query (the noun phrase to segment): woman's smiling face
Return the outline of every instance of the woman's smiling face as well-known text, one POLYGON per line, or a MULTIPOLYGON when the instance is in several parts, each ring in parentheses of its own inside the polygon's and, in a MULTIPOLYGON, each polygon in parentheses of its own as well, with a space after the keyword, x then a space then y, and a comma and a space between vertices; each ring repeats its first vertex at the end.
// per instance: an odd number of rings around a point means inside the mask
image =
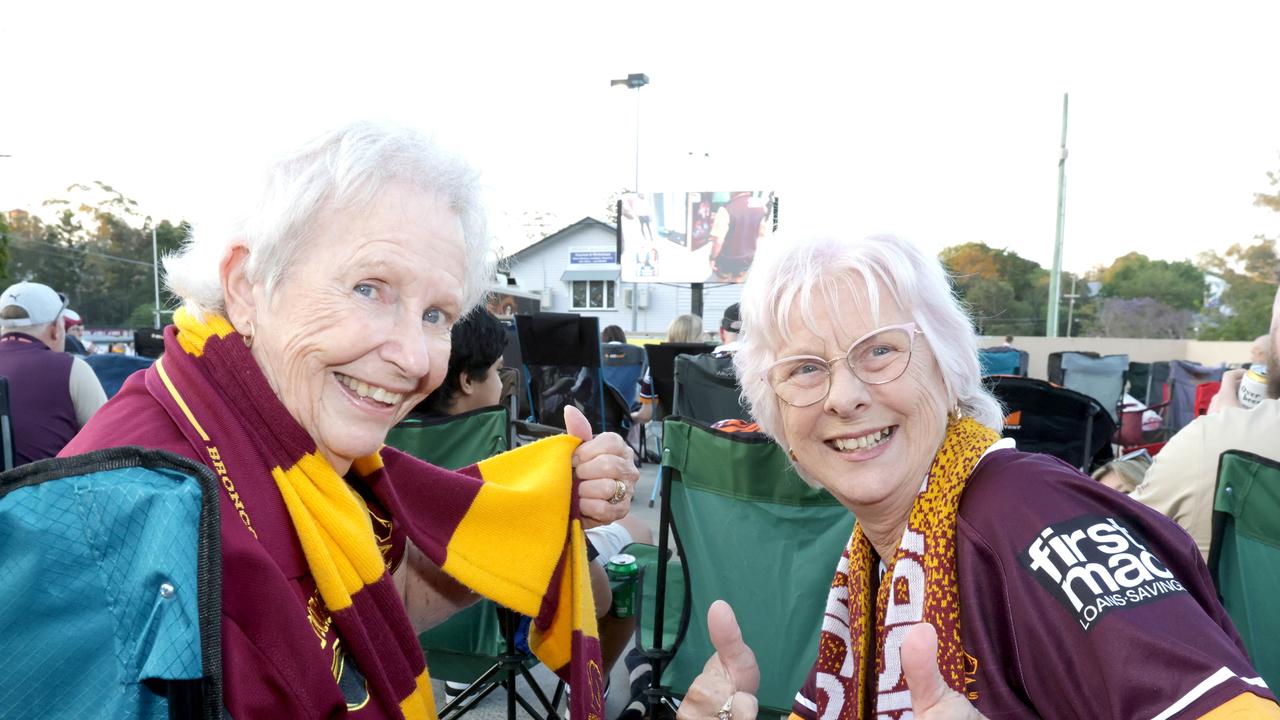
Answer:
POLYGON ((376 452, 393 426, 444 380, 448 365, 451 326, 460 316, 465 268, 462 223, 438 196, 395 183, 382 192, 369 208, 322 214, 313 235, 269 296, 262 285, 253 285, 253 355, 280 400, 338 472, 345 473, 353 459, 376 452))
POLYGON ((790 319, 791 339, 777 350, 777 356, 810 355, 825 359, 840 358, 831 363, 830 388, 824 398, 804 408, 780 403, 784 439, 803 475, 823 486, 860 517, 867 511, 901 512, 903 522, 945 435, 948 405, 942 375, 925 336, 916 336, 903 374, 884 384, 867 384, 854 375, 843 356, 855 340, 886 326, 910 323, 913 318, 881 287, 878 319, 870 317, 866 294, 860 282, 846 284, 832 304, 820 295, 813 297, 812 327, 803 320, 797 302, 790 319))

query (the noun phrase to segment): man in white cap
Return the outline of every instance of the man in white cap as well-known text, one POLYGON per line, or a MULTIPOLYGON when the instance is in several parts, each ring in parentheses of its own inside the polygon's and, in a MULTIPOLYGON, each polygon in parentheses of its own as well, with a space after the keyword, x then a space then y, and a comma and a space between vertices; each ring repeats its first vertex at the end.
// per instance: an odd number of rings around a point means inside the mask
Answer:
POLYGON ((80 358, 64 352, 66 299, 44 284, 21 282, 7 288, 0 296, 0 375, 8 380, 9 403, 13 424, 14 465, 18 465, 55 456, 106 401, 105 393, 93 370, 80 358))

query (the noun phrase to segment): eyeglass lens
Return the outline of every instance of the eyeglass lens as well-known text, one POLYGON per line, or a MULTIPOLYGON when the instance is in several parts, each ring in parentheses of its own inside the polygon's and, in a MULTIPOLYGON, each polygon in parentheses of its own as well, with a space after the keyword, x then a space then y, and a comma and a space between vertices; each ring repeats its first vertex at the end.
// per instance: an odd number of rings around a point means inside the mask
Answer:
MULTIPOLYGON (((910 359, 912 335, 904 329, 895 328, 884 330, 866 338, 850 349, 845 358, 849 367, 860 380, 868 384, 883 384, 896 379, 902 375, 910 359)), ((803 406, 815 403, 825 397, 830 388, 831 368, 828 362, 815 357, 801 357, 775 365, 768 374, 770 384, 781 399, 791 405, 803 406)))

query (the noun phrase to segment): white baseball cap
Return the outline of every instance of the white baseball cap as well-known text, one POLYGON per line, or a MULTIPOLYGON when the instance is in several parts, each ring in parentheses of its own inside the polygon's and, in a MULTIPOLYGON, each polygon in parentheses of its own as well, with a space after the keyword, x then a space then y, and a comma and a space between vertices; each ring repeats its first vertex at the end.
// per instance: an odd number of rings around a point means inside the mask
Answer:
POLYGON ((66 297, 43 284, 23 281, 10 286, 0 296, 0 312, 12 306, 19 307, 26 311, 27 317, 3 320, 5 325, 11 327, 22 327, 43 325, 55 321, 68 305, 66 297))

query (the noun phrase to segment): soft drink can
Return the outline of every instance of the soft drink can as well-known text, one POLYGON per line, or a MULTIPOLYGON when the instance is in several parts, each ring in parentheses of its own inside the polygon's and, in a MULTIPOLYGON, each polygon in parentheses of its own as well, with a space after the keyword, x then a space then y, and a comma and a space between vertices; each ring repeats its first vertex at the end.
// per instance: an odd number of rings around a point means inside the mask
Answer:
POLYGON ((612 612, 614 616, 622 618, 631 617, 635 611, 635 594, 637 590, 638 565, 635 556, 623 553, 612 556, 606 566, 606 572, 613 586, 613 603, 612 612))
POLYGON ((1238 391, 1238 398, 1241 405, 1246 408, 1252 408, 1267 397, 1267 371, 1265 365, 1256 365, 1249 368, 1241 379, 1238 391))

